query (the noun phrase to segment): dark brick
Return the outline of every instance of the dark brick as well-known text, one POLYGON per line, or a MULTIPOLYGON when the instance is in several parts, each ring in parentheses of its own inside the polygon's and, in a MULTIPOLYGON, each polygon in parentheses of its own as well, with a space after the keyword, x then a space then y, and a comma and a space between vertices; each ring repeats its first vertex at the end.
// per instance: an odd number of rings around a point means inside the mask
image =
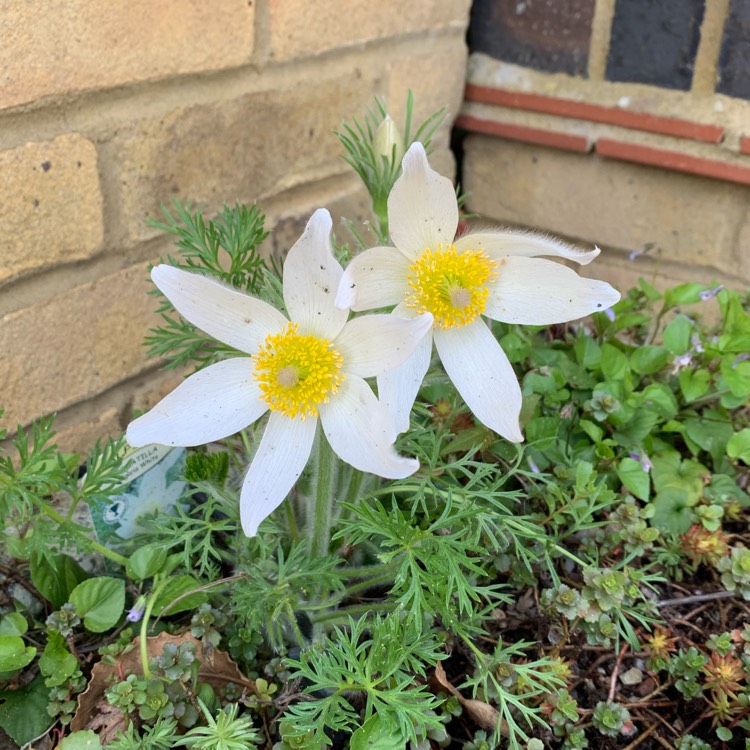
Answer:
POLYGON ((496 59, 547 72, 562 72, 574 75, 586 75, 592 22, 595 0, 474 0, 469 31, 469 44, 471 51, 484 53, 496 59))
POLYGON ((650 84, 672 89, 689 90, 700 36, 700 29, 705 7, 705 0, 618 0, 615 7, 606 77, 612 81, 632 82, 650 84))
POLYGON ((720 57, 719 72, 719 82, 717 86, 717 92, 750 100, 750 0, 731 0, 729 14, 725 28, 720 57))

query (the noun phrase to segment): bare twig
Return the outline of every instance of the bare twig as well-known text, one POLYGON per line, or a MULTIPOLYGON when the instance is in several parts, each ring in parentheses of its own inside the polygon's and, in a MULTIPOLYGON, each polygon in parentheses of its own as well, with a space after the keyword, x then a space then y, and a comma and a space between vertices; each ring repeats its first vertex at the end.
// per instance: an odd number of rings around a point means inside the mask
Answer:
POLYGON ((679 606, 689 604, 707 602, 728 598, 735 598, 737 593, 728 591, 720 591, 677 598, 658 601, 656 603, 658 607, 679 606))

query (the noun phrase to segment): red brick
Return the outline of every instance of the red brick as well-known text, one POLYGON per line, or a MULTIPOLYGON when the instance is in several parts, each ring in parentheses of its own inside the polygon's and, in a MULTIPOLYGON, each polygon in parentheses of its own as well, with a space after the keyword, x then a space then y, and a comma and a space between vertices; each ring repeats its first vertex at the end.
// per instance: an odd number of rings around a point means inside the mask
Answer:
POLYGON ((596 142, 595 149, 597 155, 689 173, 742 184, 750 184, 750 165, 730 163, 686 154, 678 152, 605 138, 601 138, 596 142))
POLYGON ((485 103, 614 125, 626 128, 718 144, 724 134, 724 128, 720 126, 692 122, 681 119, 631 111, 617 107, 608 107, 555 97, 468 84, 465 96, 467 100, 485 103))
POLYGON ((510 123, 505 123, 494 120, 487 120, 467 115, 461 115, 456 122, 456 126, 473 132, 484 133, 510 139, 584 153, 591 151, 591 145, 588 139, 582 136, 542 129, 510 123))

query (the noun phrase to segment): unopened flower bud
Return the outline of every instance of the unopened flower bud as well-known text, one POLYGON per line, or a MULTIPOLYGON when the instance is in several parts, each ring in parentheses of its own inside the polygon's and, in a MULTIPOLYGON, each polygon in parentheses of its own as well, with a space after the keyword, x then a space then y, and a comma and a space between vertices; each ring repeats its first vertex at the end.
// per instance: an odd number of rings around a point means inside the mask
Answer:
POLYGON ((404 153, 403 141, 393 119, 387 114, 376 130, 373 141, 373 149, 379 162, 382 156, 387 159, 389 163, 400 163, 404 153), (393 156, 393 162, 390 161, 393 156))

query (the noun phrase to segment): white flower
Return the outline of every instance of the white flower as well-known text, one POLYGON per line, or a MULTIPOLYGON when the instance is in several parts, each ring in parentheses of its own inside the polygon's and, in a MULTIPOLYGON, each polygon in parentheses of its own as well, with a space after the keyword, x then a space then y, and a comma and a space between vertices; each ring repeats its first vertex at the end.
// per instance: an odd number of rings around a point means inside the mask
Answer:
POLYGON ((418 469, 418 461, 397 455, 392 446, 397 433, 391 416, 363 378, 379 375, 406 360, 431 324, 431 320, 408 320, 391 315, 367 315, 347 322, 348 312, 334 307, 334 295, 344 272, 333 256, 330 243, 331 217, 323 208, 314 214, 300 239, 289 252, 283 270, 283 295, 292 323, 273 306, 200 275, 165 265, 154 267, 151 278, 183 317, 211 336, 251 356, 223 360, 190 376, 151 410, 130 424, 126 433, 129 444, 137 446, 153 443, 175 446, 194 446, 227 437, 250 425, 270 409, 268 423, 243 484, 240 501, 242 526, 247 536, 254 536, 260 523, 283 501, 302 471, 310 455, 319 415, 325 436, 338 456, 356 468, 388 478, 404 478, 418 469))
POLYGON ((396 305, 394 312, 404 316, 432 313, 434 323, 416 351, 404 364, 378 377, 379 396, 394 413, 400 432, 408 428, 410 411, 429 363, 433 339, 445 370, 477 419, 511 441, 522 442, 519 420, 522 399, 520 388, 510 363, 481 315, 507 323, 541 325, 565 322, 608 308, 619 300, 620 294, 606 282, 583 278, 565 266, 536 256, 555 256, 585 264, 596 258, 600 250, 582 251, 543 235, 503 230, 477 232, 455 238, 458 221, 458 206, 451 181, 430 169, 422 144, 415 142, 403 158, 403 171, 388 197, 390 232, 395 247, 375 247, 357 256, 346 269, 336 297, 336 305, 358 311, 396 305))

